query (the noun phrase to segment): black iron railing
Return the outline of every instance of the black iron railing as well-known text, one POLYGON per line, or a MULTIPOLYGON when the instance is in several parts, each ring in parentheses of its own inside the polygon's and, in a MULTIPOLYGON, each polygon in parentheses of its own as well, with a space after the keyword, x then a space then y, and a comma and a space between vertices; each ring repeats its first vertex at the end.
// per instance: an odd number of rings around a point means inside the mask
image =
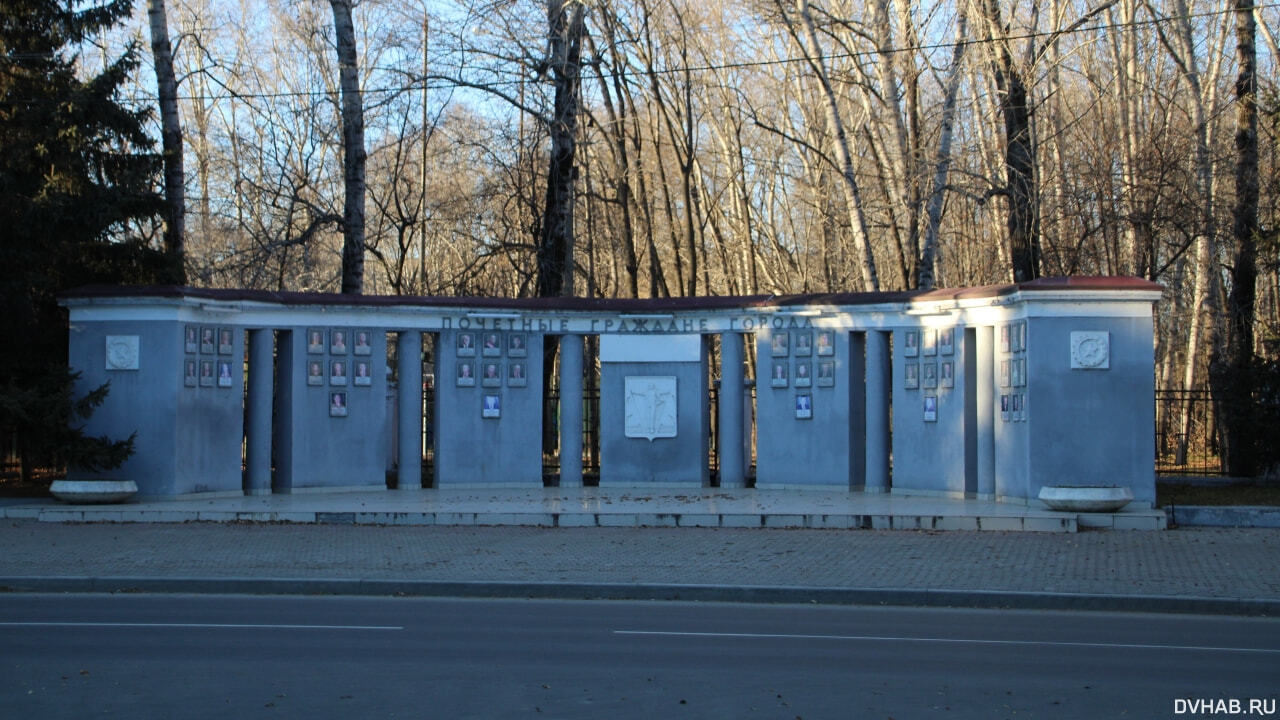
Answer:
POLYGON ((1220 445, 1213 398, 1208 390, 1157 390, 1155 394, 1156 418, 1155 433, 1156 456, 1155 461, 1157 475, 1219 475, 1225 473, 1219 451, 1220 445))

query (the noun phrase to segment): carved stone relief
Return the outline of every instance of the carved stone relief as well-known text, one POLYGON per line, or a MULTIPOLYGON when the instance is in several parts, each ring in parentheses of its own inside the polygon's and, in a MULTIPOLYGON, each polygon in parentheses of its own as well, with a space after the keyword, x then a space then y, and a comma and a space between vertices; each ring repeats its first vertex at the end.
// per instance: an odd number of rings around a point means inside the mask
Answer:
POLYGON ((629 376, 624 378, 624 391, 625 437, 645 438, 651 441, 657 438, 675 437, 677 433, 677 388, 675 376, 629 376))

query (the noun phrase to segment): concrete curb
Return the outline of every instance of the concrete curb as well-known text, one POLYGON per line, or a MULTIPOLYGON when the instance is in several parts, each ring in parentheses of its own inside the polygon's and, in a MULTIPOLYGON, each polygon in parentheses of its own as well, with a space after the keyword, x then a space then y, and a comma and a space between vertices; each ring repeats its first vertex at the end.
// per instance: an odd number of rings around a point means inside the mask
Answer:
POLYGON ((519 582, 455 582, 370 579, 255 578, 34 576, 30 577, 0 577, 0 592, 25 593, 137 593, 398 596, 422 597, 639 600, 673 600, 707 602, 948 607, 990 609, 1075 610, 1110 612, 1172 613, 1259 616, 1280 616, 1280 599, 1221 598, 1194 596, 1127 595, 942 589, 851 588, 768 586, 519 582))
POLYGON ((1254 528, 1280 528, 1280 507, 1262 506, 1178 506, 1171 505, 1164 508, 1170 524, 1189 527, 1231 527, 1254 528))

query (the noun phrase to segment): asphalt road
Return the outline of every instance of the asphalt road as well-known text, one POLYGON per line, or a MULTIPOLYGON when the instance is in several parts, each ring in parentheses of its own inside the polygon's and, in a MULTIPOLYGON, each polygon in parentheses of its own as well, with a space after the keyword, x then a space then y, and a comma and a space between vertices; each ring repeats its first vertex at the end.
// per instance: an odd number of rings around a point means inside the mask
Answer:
POLYGON ((1257 700, 1272 708, 1280 688, 1280 620, 1202 616, 657 602, 476 600, 396 598, 11 594, 0 596, 0 716, 18 718, 158 717, 459 718, 1002 718, 1176 718, 1179 699, 1257 700))

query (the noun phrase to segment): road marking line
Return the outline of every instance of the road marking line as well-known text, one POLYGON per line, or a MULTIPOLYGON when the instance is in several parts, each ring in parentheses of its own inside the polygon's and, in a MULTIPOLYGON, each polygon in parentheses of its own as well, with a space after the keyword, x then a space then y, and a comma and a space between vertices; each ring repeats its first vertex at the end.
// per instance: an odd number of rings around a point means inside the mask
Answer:
POLYGON ((304 630, 404 630, 402 626, 319 625, 287 624, 183 623, 139 623, 117 622, 0 622, 0 627, 109 627, 132 628, 169 628, 192 629, 281 629, 304 630))
POLYGON ((613 630, 614 634, 624 635, 764 639, 796 639, 923 642, 936 643, 1045 646, 1089 647, 1106 648, 1208 651, 1280 654, 1280 649, 1153 644, 1127 643, 1099 643, 1060 641, 1005 640, 917 637, 836 635, 744 633, 621 630, 613 630))

